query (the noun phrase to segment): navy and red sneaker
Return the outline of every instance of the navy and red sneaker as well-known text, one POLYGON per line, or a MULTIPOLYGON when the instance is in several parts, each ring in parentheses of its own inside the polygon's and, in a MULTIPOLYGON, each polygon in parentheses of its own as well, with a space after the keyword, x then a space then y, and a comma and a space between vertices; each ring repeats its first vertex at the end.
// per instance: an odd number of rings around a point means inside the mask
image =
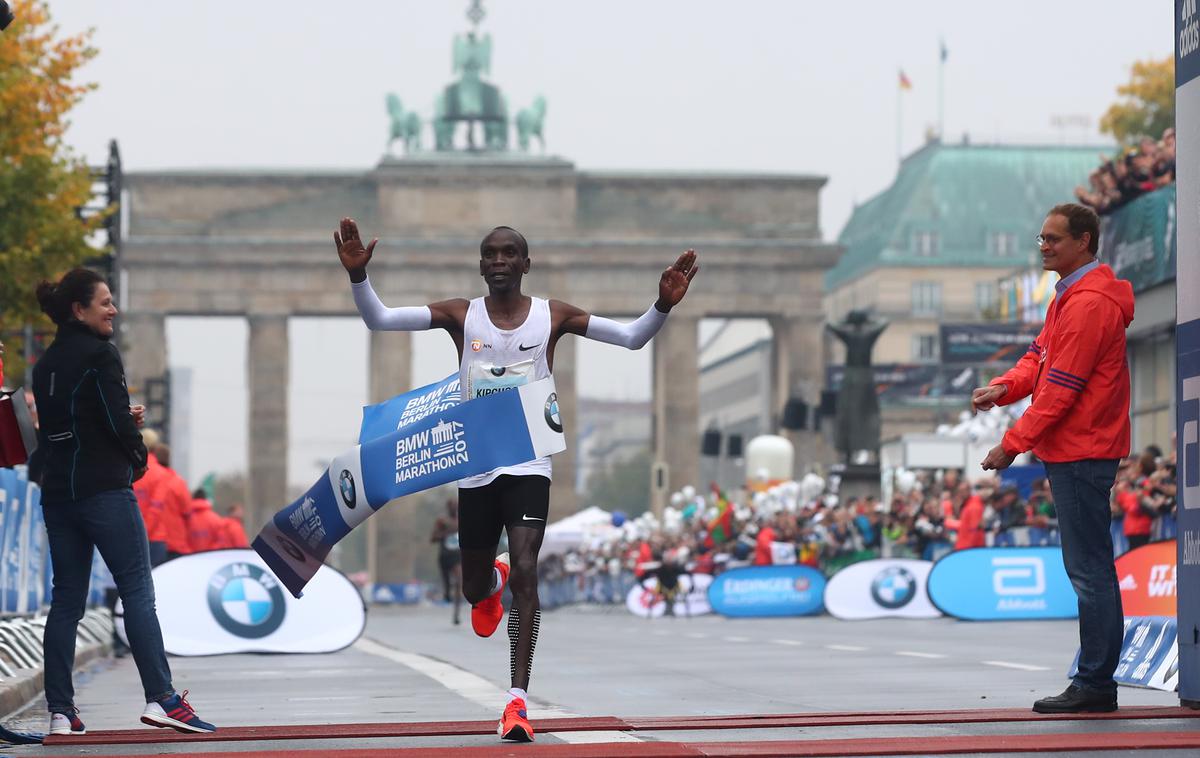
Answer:
POLYGON ((78 716, 78 709, 72 709, 70 713, 52 712, 50 715, 50 723, 49 734, 66 736, 69 735, 82 735, 86 734, 86 728, 84 724, 78 716))
POLYGON ((147 703, 140 720, 146 724, 159 727, 168 727, 184 733, 208 733, 215 732, 217 728, 213 725, 200 719, 186 699, 188 692, 186 689, 182 694, 176 693, 162 700, 147 703))

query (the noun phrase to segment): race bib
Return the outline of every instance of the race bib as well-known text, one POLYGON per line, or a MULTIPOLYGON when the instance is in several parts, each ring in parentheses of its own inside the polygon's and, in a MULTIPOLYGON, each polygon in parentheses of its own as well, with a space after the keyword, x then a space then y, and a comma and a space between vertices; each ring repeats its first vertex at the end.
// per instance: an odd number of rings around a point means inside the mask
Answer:
POLYGON ((460 549, 459 536, 457 532, 446 535, 443 540, 443 548, 448 551, 459 551, 460 549))
POLYGON ((531 382, 534 375, 534 360, 530 359, 508 366, 495 366, 480 362, 470 363, 468 374, 468 399, 473 399, 513 389, 531 382))

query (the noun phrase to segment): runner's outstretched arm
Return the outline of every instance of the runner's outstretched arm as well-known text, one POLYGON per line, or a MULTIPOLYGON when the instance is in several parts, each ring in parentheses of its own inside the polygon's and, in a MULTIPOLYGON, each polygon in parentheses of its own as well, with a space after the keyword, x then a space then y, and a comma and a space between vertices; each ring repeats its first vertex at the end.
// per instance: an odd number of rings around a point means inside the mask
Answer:
POLYGON ((564 304, 559 305, 566 310, 561 329, 563 333, 569 333, 635 350, 640 349, 661 329, 671 308, 678 304, 687 292, 690 282, 700 269, 695 251, 690 249, 680 256, 673 265, 664 271, 660 278, 658 300, 641 316, 631 323, 622 323, 606 318, 589 314, 583 310, 564 304))
POLYGON ((463 304, 458 301, 447 301, 427 306, 389 307, 385 306, 374 291, 365 271, 379 239, 374 239, 364 247, 356 223, 351 218, 342 218, 339 231, 334 231, 334 239, 340 261, 349 274, 356 307, 368 328, 374 331, 418 331, 433 328, 451 329, 462 322, 455 317, 463 304))

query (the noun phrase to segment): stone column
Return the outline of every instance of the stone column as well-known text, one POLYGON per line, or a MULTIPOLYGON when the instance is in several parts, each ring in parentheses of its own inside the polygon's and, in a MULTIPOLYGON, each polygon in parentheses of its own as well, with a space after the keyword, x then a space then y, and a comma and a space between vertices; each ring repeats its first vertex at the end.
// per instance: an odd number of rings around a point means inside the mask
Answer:
POLYGON ((775 369, 772 413, 775 419, 780 419, 787 400, 796 396, 809 406, 808 428, 804 430, 790 430, 779 428, 778 433, 791 441, 795 447, 795 459, 793 475, 798 478, 814 467, 825 468, 835 460, 832 448, 826 441, 823 434, 813 429, 824 383, 825 364, 824 353, 823 321, 819 315, 810 317, 790 315, 769 318, 774 337, 774 361, 775 369))
POLYGON ((253 536, 275 512, 287 505, 288 403, 289 367, 288 317, 282 314, 248 316, 249 340, 247 354, 249 395, 247 533, 253 536))
MULTIPOLYGON (((426 535, 415 534, 412 511, 418 501, 415 496, 391 501, 366 521, 366 565, 369 581, 405 581, 415 577, 416 554, 426 535)), ((410 332, 372 331, 370 335, 369 358, 369 403, 381 402, 412 388, 412 338, 410 332)))
MULTIPOLYGON (((703 483, 699 481, 699 369, 697 335, 699 316, 682 312, 676 307, 652 343, 653 352, 654 462, 667 465, 667 494, 689 484, 703 491, 703 483)), ((655 492, 652 480, 652 506, 656 514, 661 514, 666 498, 662 492, 655 492)))
POLYGON ((552 457, 553 469, 553 480, 550 497, 552 521, 575 513, 578 509, 578 499, 576 489, 578 438, 577 396, 576 387, 576 348, 579 337, 569 335, 559 340, 555 348, 552 368, 558 400, 560 415, 563 421, 566 438, 566 450, 552 457))
POLYGON ((167 368, 167 346, 165 330, 165 314, 159 313, 121 314, 120 347, 132 403, 144 403, 146 399, 146 380, 162 377, 167 368))

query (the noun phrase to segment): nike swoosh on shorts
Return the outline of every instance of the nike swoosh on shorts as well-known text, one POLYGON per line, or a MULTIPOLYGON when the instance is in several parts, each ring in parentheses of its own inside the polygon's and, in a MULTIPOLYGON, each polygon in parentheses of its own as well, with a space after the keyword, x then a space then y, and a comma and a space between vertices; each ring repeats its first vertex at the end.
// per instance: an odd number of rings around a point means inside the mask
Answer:
POLYGON ((522 515, 522 519, 528 521, 543 521, 546 519, 534 517, 530 517, 526 515, 522 515))

